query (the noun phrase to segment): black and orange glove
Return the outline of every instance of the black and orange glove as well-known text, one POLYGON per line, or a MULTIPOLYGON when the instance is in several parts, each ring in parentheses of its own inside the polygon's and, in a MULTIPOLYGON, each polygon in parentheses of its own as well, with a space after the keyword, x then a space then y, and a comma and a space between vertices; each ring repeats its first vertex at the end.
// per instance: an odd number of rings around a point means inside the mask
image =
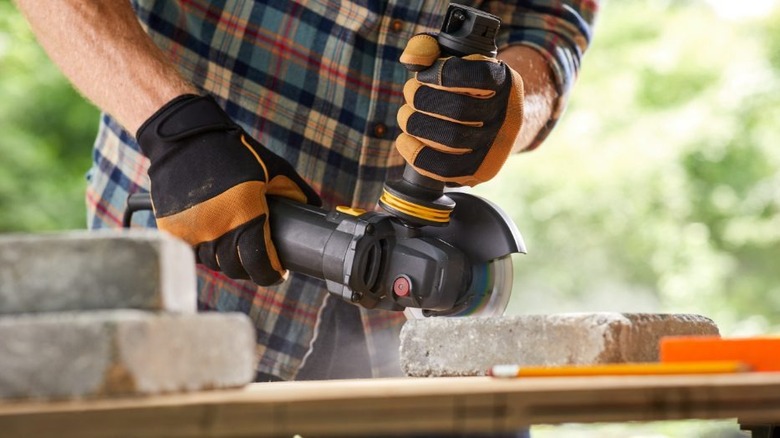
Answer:
POLYGON ((221 271, 231 278, 249 279, 260 285, 274 284, 283 278, 285 271, 281 265, 270 236, 266 195, 282 196, 304 203, 320 205, 320 198, 287 162, 254 140, 232 121, 213 98, 185 94, 169 102, 140 127, 136 137, 143 152, 150 160, 151 195, 158 227, 184 240, 193 246, 198 261, 211 269, 221 271))
POLYGON ((471 55, 463 57, 440 57, 440 47, 434 35, 420 34, 411 38, 399 60, 417 75, 406 82, 404 89, 406 104, 399 109, 397 119, 402 132, 396 142, 396 147, 407 162, 421 174, 450 184, 473 186, 493 178, 504 164, 518 136, 523 118, 523 83, 520 75, 503 62, 481 55, 471 55))

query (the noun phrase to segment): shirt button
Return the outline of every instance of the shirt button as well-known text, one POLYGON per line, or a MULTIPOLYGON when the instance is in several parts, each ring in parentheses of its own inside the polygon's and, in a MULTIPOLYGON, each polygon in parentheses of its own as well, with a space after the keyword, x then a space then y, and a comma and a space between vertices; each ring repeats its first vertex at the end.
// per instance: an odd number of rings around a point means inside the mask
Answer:
POLYGON ((404 23, 402 20, 398 19, 393 19, 390 24, 390 29, 394 32, 398 33, 402 31, 404 27, 404 23))
POLYGON ((382 138, 387 134, 387 126, 381 123, 376 123, 373 128, 373 132, 375 137, 382 138))

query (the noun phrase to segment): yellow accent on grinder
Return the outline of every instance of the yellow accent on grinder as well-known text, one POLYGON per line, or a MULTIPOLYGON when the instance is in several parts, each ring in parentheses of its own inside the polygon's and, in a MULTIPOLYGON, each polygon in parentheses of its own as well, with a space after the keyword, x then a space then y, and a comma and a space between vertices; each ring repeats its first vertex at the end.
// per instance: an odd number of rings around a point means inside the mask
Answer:
POLYGON ((349 206, 339 205, 340 206, 336 206, 336 210, 341 213, 357 217, 367 212, 366 210, 349 206))
POLYGON ((406 215, 422 219, 427 221, 439 223, 448 223, 450 219, 451 209, 436 209, 409 202, 394 195, 386 190, 383 191, 380 202, 406 215))

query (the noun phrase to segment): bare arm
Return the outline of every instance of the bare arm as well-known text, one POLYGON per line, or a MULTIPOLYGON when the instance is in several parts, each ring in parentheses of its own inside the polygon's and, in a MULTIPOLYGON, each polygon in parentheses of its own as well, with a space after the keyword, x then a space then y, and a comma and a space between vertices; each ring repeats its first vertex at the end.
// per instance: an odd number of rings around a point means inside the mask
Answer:
POLYGON ((546 59, 536 50, 528 46, 514 45, 508 47, 500 52, 498 57, 521 75, 524 87, 524 118, 518 141, 512 151, 517 152, 528 148, 541 130, 551 117, 557 93, 552 74, 546 59))
POLYGON ((184 80, 140 26, 129 1, 60 0, 43 2, 39 0, 16 0, 17 6, 26 17, 39 42, 53 61, 80 92, 102 110, 111 114, 131 133, 135 134, 140 125, 158 109, 175 97, 187 93, 197 93, 193 86, 184 80))

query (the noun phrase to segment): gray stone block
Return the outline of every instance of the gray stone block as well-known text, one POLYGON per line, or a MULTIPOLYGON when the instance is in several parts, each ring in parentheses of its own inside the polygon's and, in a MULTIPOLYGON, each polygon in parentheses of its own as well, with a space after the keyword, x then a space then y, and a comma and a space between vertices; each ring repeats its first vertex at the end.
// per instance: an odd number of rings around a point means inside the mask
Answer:
POLYGON ((0 236, 0 314, 9 314, 77 310, 128 308, 195 313, 197 296, 194 254, 186 243, 164 233, 151 230, 106 230, 102 231, 81 231, 33 235, 11 234, 0 236))
POLYGON ((431 318, 406 321, 401 333, 401 366, 408 376, 461 376, 484 375, 492 366, 501 364, 536 365, 597 364, 601 363, 650 362, 658 360, 658 343, 661 337, 672 335, 719 335, 718 328, 711 319, 698 315, 672 314, 571 313, 564 314, 469 318, 431 318))
POLYGON ((32 398, 55 399, 137 394, 152 394, 240 386, 253 381, 255 365, 255 337, 253 325, 246 315, 240 313, 158 314, 135 310, 50 313, 0 317, 0 398, 32 398))

